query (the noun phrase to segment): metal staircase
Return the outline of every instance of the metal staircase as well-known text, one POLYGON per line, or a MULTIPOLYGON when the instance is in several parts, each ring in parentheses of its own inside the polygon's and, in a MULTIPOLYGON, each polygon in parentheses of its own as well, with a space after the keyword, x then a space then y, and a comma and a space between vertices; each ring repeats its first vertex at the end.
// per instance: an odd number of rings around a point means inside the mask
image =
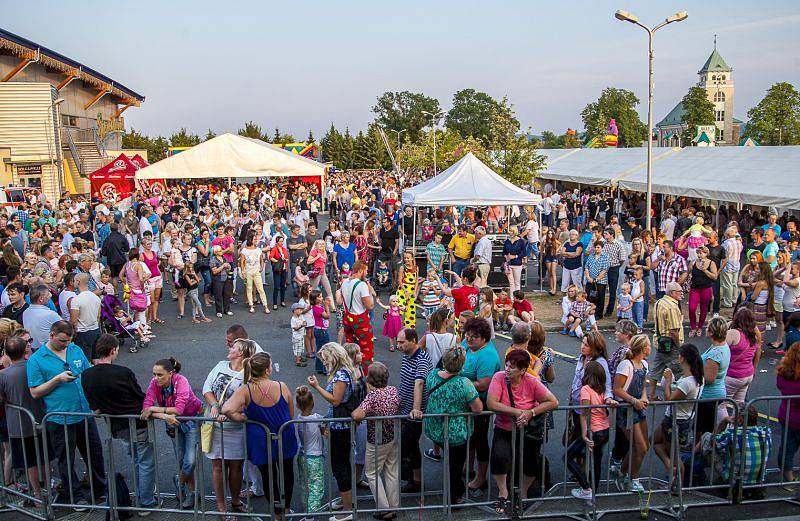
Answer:
POLYGON ((62 134, 62 144, 64 148, 72 157, 80 175, 84 177, 108 163, 106 156, 98 135, 94 128, 87 129, 63 129, 62 134))

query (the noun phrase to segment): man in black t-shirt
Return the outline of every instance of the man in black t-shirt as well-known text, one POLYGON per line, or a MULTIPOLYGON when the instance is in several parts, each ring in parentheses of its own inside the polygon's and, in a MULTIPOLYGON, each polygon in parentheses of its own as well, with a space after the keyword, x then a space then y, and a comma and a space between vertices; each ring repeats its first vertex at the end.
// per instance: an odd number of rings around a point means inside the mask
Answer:
POLYGON ((377 263, 383 261, 387 262, 393 287, 395 286, 395 266, 399 245, 399 233, 392 219, 388 216, 383 219, 383 227, 379 230, 380 250, 379 254, 376 260, 376 264, 375 268, 377 271, 377 263))
POLYGON ((80 221, 75 223, 75 232, 73 233, 73 237, 82 239, 87 242, 88 247, 94 249, 95 245, 94 240, 94 236, 92 232, 86 228, 84 222, 80 221))
MULTIPOLYGON (((140 386, 133 371, 126 367, 114 364, 119 352, 119 343, 113 335, 103 334, 98 338, 95 347, 96 364, 81 373, 80 383, 87 401, 92 410, 103 414, 140 416, 145 395, 140 386)), ((133 455, 137 471, 138 491, 138 505, 145 508, 156 508, 156 502, 154 494, 155 470, 153 445, 148 439, 147 421, 135 420, 135 433, 129 433, 129 419, 112 419, 110 425, 112 437, 119 439, 128 446, 132 437, 136 440, 133 449, 133 455)))

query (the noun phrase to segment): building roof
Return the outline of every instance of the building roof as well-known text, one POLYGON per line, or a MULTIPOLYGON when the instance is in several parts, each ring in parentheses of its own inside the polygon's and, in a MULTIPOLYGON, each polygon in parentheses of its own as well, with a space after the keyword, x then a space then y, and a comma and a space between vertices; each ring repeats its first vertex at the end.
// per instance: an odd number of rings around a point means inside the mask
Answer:
POLYGON ((126 102, 130 102, 136 105, 145 100, 145 97, 91 68, 50 49, 0 28, 0 53, 4 50, 18 56, 24 56, 32 52, 39 52, 39 62, 45 67, 65 73, 78 72, 80 79, 98 88, 110 88, 113 95, 126 102))
POLYGON ((703 74, 709 72, 729 72, 733 70, 724 60, 715 47, 711 54, 701 69, 697 74, 703 74))
POLYGON ((656 127, 666 126, 673 125, 681 125, 684 112, 682 101, 681 101, 670 111, 666 117, 656 124, 656 127))

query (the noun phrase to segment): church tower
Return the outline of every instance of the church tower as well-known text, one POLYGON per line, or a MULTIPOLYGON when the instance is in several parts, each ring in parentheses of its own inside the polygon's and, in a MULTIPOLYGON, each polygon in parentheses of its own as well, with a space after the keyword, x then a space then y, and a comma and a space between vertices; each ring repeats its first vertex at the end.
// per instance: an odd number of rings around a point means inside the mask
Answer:
POLYGON ((734 86, 732 76, 732 68, 726 63, 717 50, 715 37, 714 50, 698 73, 699 77, 698 85, 707 91, 709 101, 714 104, 715 116, 715 123, 717 127, 717 133, 716 140, 719 145, 734 145, 738 143, 738 137, 739 125, 735 125, 733 114, 734 106, 734 86))

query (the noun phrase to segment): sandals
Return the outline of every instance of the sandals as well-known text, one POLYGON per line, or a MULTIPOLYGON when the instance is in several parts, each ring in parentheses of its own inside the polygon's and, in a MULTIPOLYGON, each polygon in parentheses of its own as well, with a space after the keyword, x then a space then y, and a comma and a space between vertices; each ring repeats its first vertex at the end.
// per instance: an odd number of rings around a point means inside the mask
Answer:
POLYGON ((508 513, 509 503, 508 499, 503 497, 498 497, 496 501, 494 502, 493 506, 497 515, 504 515, 508 513))
POLYGON ((162 320, 158 318, 156 318, 150 321, 153 323, 159 324, 163 324, 166 323, 162 320))

